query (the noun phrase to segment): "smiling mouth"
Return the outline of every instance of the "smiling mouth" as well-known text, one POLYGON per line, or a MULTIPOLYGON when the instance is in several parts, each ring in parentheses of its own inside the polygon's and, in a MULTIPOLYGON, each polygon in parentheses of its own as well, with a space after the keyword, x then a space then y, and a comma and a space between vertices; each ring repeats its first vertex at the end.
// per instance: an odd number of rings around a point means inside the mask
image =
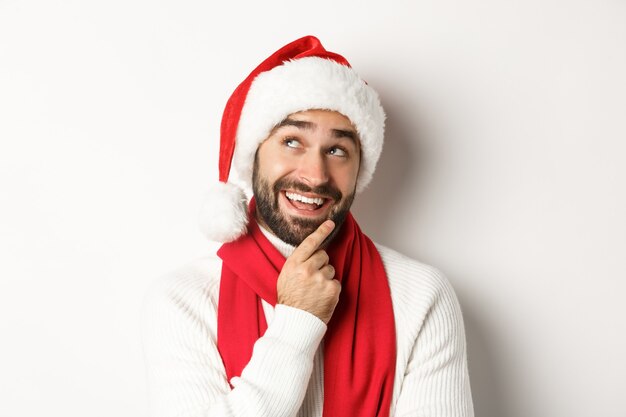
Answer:
POLYGON ((285 197, 288 203, 299 212, 308 212, 311 214, 316 214, 331 203, 333 199, 320 196, 313 196, 311 195, 307 196, 297 192, 291 191, 282 191, 282 193, 285 197))

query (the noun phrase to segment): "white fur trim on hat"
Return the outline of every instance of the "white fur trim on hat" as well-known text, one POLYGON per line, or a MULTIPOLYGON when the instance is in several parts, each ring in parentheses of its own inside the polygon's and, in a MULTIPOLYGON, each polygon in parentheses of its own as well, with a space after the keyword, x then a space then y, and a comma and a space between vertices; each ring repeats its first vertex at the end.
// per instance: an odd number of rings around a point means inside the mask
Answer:
POLYGON ((370 182, 383 146, 385 114, 377 93, 363 81, 353 69, 329 59, 314 57, 307 57, 289 61, 257 76, 251 85, 240 117, 233 160, 233 168, 240 183, 249 191, 251 187, 253 162, 255 153, 258 147, 269 135, 272 129, 292 113, 314 109, 334 110, 348 117, 357 130, 361 145, 361 162, 356 191, 361 192, 370 182))

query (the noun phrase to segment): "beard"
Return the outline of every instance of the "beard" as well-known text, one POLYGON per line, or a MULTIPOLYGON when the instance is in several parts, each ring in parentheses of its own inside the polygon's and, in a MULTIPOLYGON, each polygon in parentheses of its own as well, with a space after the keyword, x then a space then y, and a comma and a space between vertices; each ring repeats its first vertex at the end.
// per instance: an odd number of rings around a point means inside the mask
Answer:
POLYGON ((271 232, 284 242, 297 247, 305 238, 316 230, 325 220, 330 219, 335 223, 335 227, 331 233, 320 246, 325 247, 337 234, 346 218, 355 196, 355 191, 343 198, 342 193, 333 186, 326 184, 315 187, 311 187, 299 182, 283 178, 278 179, 273 185, 259 175, 256 157, 253 169, 253 193, 255 198, 257 213, 263 223, 268 227, 271 232), (284 189, 289 189, 302 192, 312 193, 332 198, 336 204, 329 212, 327 217, 316 219, 305 218, 285 215, 280 209, 278 202, 280 191, 284 189))

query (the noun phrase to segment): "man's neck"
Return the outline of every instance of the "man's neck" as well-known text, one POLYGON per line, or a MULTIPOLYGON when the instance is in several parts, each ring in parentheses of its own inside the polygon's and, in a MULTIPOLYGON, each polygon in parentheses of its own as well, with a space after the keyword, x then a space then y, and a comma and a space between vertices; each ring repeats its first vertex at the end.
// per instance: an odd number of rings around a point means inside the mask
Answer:
POLYGON ((259 227, 261 231, 264 235, 277 250, 286 258, 292 254, 295 249, 295 247, 287 243, 286 243, 276 236, 263 225, 259 223, 259 227))

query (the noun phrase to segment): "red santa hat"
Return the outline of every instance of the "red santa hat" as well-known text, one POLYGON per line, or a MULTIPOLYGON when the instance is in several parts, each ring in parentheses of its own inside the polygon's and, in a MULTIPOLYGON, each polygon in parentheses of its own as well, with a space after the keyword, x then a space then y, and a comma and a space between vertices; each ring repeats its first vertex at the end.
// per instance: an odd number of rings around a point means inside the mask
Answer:
POLYGON ((307 36, 288 44, 277 51, 255 68, 245 80, 236 88, 226 104, 221 123, 219 166, 219 183, 214 184, 209 190, 200 214, 200 226, 205 235, 211 240, 222 242, 233 241, 247 232, 247 201, 252 192, 252 171, 256 149, 269 135, 273 128, 291 114, 312 109, 321 109, 337 111, 347 117, 356 128, 361 145, 361 163, 356 188, 357 193, 362 191, 370 182, 383 146, 385 114, 376 92, 361 79, 345 58, 340 55, 326 50, 315 36, 307 36))

